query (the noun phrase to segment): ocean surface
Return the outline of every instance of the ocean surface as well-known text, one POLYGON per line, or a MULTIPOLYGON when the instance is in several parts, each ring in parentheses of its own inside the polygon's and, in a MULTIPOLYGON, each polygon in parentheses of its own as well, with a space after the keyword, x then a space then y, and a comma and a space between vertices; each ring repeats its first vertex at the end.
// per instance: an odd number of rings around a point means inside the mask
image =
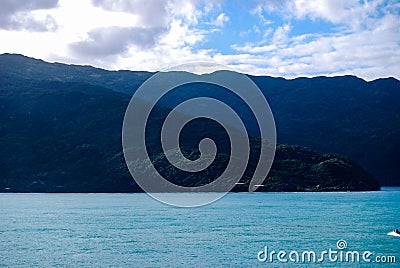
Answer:
POLYGON ((291 251, 297 251, 300 257, 304 251, 314 251, 319 259, 321 251, 332 249, 344 254, 348 251, 371 252, 368 264, 360 257, 360 262, 330 261, 327 256, 320 262, 311 260, 297 263, 300 267, 316 266, 321 267, 332 266, 400 267, 400 237, 388 236, 388 232, 400 227, 400 188, 385 188, 378 192, 300 193, 231 193, 214 203, 199 208, 177 208, 159 203, 145 194, 0 194, 0 266, 9 267, 205 267, 293 267, 297 262, 296 255, 292 254, 292 261, 288 257, 291 251), (272 251, 286 251, 286 263, 277 260, 277 255, 261 263, 266 247, 268 256, 272 251), (397 263, 376 263, 381 260, 392 262, 395 256, 397 263))

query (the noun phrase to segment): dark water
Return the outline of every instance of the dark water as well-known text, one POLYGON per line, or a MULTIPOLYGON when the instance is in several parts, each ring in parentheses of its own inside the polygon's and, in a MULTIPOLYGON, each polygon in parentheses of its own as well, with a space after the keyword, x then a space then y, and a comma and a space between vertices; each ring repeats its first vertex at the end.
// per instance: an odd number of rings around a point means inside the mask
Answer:
MULTIPOLYGON (((83 267, 249 267, 292 267, 294 263, 259 262, 256 254, 267 246, 269 250, 299 251, 312 250, 319 252, 331 248, 337 250, 336 242, 341 239, 346 240, 348 250, 371 251, 373 262, 376 256, 396 256, 397 264, 387 264, 368 263, 368 267, 385 267, 400 266, 400 238, 386 235, 394 228, 400 228, 400 188, 387 188, 378 192, 330 193, 233 193, 212 204, 197 208, 176 208, 158 203, 145 194, 0 194, 0 266, 21 267, 35 266, 46 267, 52 266, 83 267)), ((344 265, 344 263, 333 263, 325 260, 322 266, 344 265)), ((305 262, 300 267, 314 266, 313 262, 305 262)), ((350 262, 349 267, 356 264, 350 262)))

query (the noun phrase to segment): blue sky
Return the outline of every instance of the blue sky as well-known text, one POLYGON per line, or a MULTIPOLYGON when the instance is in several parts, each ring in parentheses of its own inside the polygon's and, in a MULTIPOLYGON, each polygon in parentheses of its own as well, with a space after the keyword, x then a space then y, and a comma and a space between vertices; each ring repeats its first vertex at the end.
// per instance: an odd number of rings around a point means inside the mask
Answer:
POLYGON ((0 53, 18 53, 50 61, 91 65, 107 69, 123 69, 157 71, 177 64, 196 61, 211 61, 228 66, 238 71, 256 75, 282 76, 287 78, 323 75, 329 76, 351 74, 368 80, 391 76, 400 79, 400 2, 391 0, 352 1, 348 0, 254 0, 247 1, 153 0, 82 0, 78 1, 64 0, 3 0, 0 12, 0 53))

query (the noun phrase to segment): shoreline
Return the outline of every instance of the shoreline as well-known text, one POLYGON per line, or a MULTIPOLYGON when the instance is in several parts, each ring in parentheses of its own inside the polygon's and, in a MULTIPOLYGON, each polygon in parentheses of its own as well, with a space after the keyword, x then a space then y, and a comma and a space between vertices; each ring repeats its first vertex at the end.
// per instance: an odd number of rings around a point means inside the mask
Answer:
MULTIPOLYGON (((378 190, 353 190, 345 191, 347 190, 329 191, 258 191, 254 192, 236 191, 231 191, 227 193, 249 193, 253 194, 266 193, 352 193, 369 192, 373 192, 392 191, 396 189, 395 191, 400 191, 400 186, 383 186, 378 190)), ((146 192, 140 191, 142 192, 0 192, 0 194, 149 194, 146 192)), ((150 193, 165 194, 214 194, 220 192, 152 192, 150 193)))

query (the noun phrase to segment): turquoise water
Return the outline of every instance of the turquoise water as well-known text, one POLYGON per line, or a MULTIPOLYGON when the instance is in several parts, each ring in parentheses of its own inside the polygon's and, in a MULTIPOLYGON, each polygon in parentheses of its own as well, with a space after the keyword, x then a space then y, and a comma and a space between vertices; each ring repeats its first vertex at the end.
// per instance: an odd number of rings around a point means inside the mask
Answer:
MULTIPOLYGON (((269 250, 303 251, 312 250, 319 252, 330 248, 337 249, 336 242, 341 239, 347 240, 347 250, 370 251, 376 256, 397 256, 397 264, 368 264, 367 267, 385 267, 400 266, 400 238, 386 235, 394 228, 400 228, 400 188, 387 188, 379 192, 313 193, 233 193, 212 204, 197 208, 177 208, 158 203, 145 194, 0 194, 0 266, 21 267, 35 266, 102 267, 257 267, 292 267, 293 263, 259 262, 256 254, 267 246, 269 250)), ((325 261, 322 266, 334 266, 339 264, 325 261)), ((313 263, 307 262, 299 265, 305 268, 313 263)))

